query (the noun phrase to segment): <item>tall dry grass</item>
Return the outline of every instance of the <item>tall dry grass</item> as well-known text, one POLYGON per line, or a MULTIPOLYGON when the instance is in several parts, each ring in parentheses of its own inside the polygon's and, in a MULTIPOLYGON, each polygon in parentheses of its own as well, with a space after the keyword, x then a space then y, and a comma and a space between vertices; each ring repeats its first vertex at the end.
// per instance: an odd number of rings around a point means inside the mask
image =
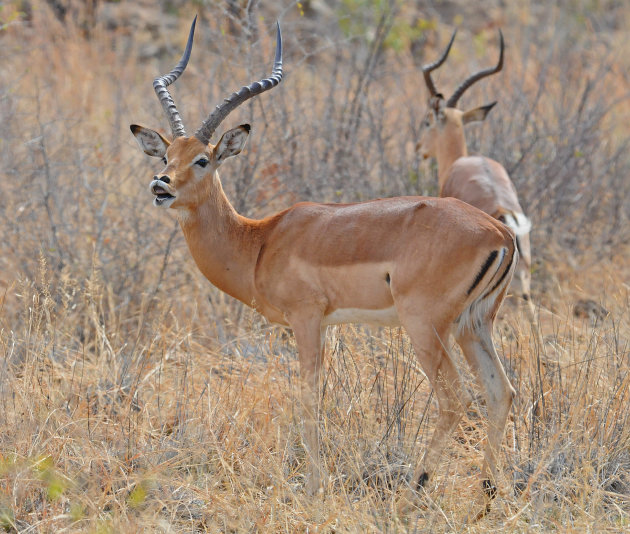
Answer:
MULTIPOLYGON (((482 16, 463 3, 452 9, 394 4, 384 16, 377 3, 329 2, 329 12, 314 11, 320 3, 274 6, 217 2, 166 2, 159 11, 145 3, 70 3, 62 21, 47 2, 0 2, 0 211, 4 232, 0 248, 0 526, 18 532, 250 531, 277 532, 625 531, 630 527, 629 345, 628 240, 629 194, 627 45, 622 28, 630 9, 613 3, 561 2, 550 13, 535 2, 508 2, 482 16), (416 368, 412 350, 400 329, 330 328, 321 420, 323 459, 330 477, 324 497, 311 499, 303 491, 305 471, 300 429, 295 346, 289 333, 269 325, 210 286, 194 268, 172 215, 153 209, 146 187, 156 166, 139 152, 127 125, 166 126, 150 82, 179 56, 193 11, 201 15, 191 65, 173 90, 189 130, 228 92, 268 72, 273 50, 272 22, 279 16, 284 30, 286 77, 280 87, 235 111, 224 126, 250 121, 254 129, 246 153, 230 162, 221 175, 228 195, 242 214, 262 216, 300 199, 354 201, 380 196, 435 193, 435 170, 412 152, 425 100, 416 64, 436 55, 459 14, 465 15, 457 44, 437 80, 448 91, 473 69, 495 60, 497 24, 503 28, 508 44, 505 72, 467 94, 462 103, 471 107, 496 98, 501 101, 484 126, 470 128, 471 146, 502 161, 512 174, 534 224, 534 288, 544 346, 538 345, 518 307, 508 302, 497 325, 495 340, 518 394, 504 445, 499 497, 491 514, 477 525, 465 522, 477 497, 485 407, 477 401, 456 432, 431 487, 414 512, 401 519, 393 514, 396 492, 406 482, 436 422, 430 388, 416 368), (575 317, 575 303, 582 299, 607 308, 607 316, 575 317)), ((466 386, 479 395, 463 363, 466 386)))

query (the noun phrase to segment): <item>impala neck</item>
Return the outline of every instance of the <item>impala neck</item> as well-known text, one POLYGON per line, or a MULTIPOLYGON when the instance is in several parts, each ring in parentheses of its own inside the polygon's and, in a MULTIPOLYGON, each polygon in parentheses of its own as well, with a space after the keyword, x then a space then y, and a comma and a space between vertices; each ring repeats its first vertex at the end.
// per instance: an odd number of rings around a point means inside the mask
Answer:
POLYGON ((251 307, 254 302, 254 271, 261 244, 259 226, 253 221, 241 216, 236 212, 224 193, 217 173, 215 171, 213 187, 203 202, 193 207, 178 212, 178 218, 190 251, 200 271, 214 286, 251 307))
POLYGON ((438 174, 439 188, 441 192, 450 172, 451 167, 457 159, 468 155, 463 129, 460 131, 451 132, 445 142, 438 143, 436 156, 438 167, 438 174))

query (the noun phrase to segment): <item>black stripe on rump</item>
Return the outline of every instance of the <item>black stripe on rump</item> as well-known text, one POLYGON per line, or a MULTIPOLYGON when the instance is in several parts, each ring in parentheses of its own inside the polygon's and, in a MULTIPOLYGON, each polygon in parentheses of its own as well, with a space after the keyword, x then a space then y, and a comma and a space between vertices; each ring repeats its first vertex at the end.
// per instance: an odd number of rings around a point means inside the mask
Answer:
POLYGON ((500 285, 507 275, 511 268, 512 264, 514 260, 514 255, 513 253, 508 264, 502 275, 495 285, 493 286, 491 290, 486 293, 483 298, 484 298, 494 292, 495 289, 500 285))
POLYGON ((467 292, 469 296, 481 281, 496 258, 499 252, 495 250, 490 253, 490 254, 486 261, 477 275, 473 283, 467 292))

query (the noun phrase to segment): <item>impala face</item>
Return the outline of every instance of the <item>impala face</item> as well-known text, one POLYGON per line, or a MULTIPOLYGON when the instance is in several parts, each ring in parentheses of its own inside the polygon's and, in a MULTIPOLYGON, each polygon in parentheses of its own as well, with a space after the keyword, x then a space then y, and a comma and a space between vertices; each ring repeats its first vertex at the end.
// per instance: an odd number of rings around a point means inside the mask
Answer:
POLYGON ((458 115, 462 113, 455 109, 434 109, 431 101, 430 107, 423 120, 420 131, 420 138, 416 145, 416 149, 424 159, 435 158, 439 147, 445 137, 447 138, 457 132, 459 126, 462 130, 463 136, 463 128, 461 124, 461 119, 458 120, 458 115))
POLYGON ((416 151, 419 152, 423 159, 427 159, 435 156, 436 128, 437 117, 434 111, 428 111, 426 114, 422 122, 420 130, 420 137, 416 145, 416 151))
POLYGON ((153 204, 157 207, 166 208, 189 208, 203 201, 214 186, 212 176, 224 160, 241 152, 244 146, 250 131, 250 125, 244 124, 225 133, 217 145, 205 145, 195 137, 176 137, 172 143, 153 130, 132 124, 131 129, 140 146, 147 155, 161 158, 165 166, 161 172, 153 177, 149 187, 150 191, 154 196, 153 204))
POLYGON ((416 145, 416 149, 424 159, 437 157, 439 149, 455 142, 459 145, 465 145, 464 125, 477 121, 483 121, 496 102, 463 112, 456 108, 443 107, 443 101, 436 110, 434 101, 430 98, 429 105, 429 110, 426 114, 420 129, 420 138, 416 145))

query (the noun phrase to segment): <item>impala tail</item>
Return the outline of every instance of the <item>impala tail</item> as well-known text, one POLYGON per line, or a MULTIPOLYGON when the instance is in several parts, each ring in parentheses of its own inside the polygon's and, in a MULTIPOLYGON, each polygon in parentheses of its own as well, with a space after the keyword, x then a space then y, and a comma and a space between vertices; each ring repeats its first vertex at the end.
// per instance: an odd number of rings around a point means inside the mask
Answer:
POLYGON ((517 237, 525 235, 531 231, 532 225, 531 221, 524 213, 514 212, 510 211, 502 214, 497 218, 509 227, 514 232, 517 237))
POLYGON ((502 302, 513 276, 518 259, 518 252, 513 239, 508 247, 503 247, 490 253, 481 267, 475 279, 467 292, 472 298, 468 306, 456 321, 456 338, 466 330, 479 331, 484 326, 492 323, 502 302))

